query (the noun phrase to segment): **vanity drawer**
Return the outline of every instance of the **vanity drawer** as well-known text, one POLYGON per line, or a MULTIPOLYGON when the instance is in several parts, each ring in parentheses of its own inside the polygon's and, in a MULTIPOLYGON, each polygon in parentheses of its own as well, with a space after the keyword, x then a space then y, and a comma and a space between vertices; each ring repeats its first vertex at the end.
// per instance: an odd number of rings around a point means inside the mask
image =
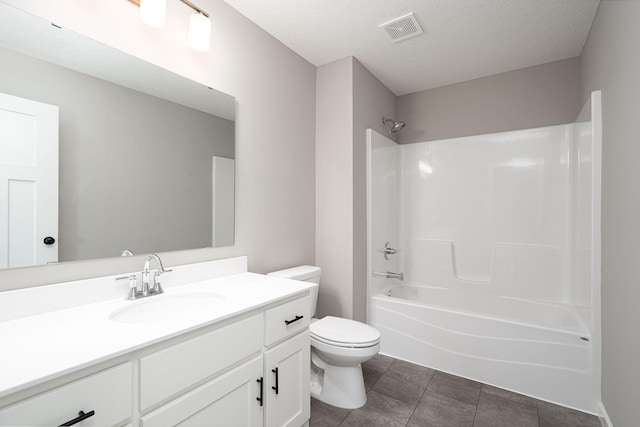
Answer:
POLYGON ((310 322, 310 306, 311 300, 310 295, 302 298, 292 301, 265 311, 265 347, 270 345, 307 328, 310 322))
POLYGON ((78 417, 80 411, 87 413, 94 410, 94 415, 81 422, 81 426, 103 426, 120 424, 132 416, 133 385, 132 364, 129 362, 76 381, 17 403, 4 409, 0 409, 0 425, 24 426, 29 425, 60 425, 78 417))
POLYGON ((142 411, 154 404, 174 395, 199 382, 248 357, 261 351, 263 324, 262 314, 257 314, 246 319, 241 320, 141 358, 140 363, 140 407, 142 411))

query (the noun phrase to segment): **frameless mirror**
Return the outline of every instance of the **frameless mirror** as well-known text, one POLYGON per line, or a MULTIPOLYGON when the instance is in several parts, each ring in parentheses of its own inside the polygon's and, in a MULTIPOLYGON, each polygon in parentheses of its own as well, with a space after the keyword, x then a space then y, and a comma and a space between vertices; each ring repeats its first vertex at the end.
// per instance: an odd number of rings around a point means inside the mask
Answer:
POLYGON ((144 253, 232 245, 234 237, 234 214, 235 98, 222 93, 0 3, 0 92, 10 107, 0 106, 0 268, 21 267, 55 261, 59 262, 119 256, 124 249, 144 253), (40 166, 36 154, 40 152, 35 140, 39 133, 38 116, 11 106, 22 105, 22 101, 58 107, 58 177, 35 180, 16 172, 15 164, 27 169, 40 166), (58 207, 44 209, 46 214, 57 216, 58 230, 42 228, 36 214, 42 187, 58 178, 58 207), (50 252, 42 259, 37 252, 50 252))

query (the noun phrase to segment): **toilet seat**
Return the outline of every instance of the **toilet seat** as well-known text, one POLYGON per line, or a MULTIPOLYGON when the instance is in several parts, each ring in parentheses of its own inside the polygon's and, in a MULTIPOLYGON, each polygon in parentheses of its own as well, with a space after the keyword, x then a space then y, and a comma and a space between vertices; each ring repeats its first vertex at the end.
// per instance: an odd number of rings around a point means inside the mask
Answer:
POLYGON ((349 343, 339 342, 328 340, 315 336, 312 333, 311 338, 317 341, 334 347, 349 348, 365 348, 372 347, 379 344, 379 340, 366 343, 349 343))
POLYGON ((331 316, 327 316, 322 319, 311 323, 310 328, 311 337, 316 340, 332 346, 348 348, 363 348, 375 346, 380 342, 380 333, 374 328, 361 322, 331 316))

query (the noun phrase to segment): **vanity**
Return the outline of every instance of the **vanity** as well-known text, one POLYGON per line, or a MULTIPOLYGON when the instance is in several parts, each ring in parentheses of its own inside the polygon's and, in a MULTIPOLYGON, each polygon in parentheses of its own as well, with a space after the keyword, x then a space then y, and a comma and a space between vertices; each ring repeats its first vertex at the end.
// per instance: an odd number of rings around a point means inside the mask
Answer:
POLYGON ((175 267, 163 282, 164 294, 131 301, 126 299, 129 285, 113 276, 0 293, 0 334, 3 350, 0 354, 0 425, 159 426, 179 425, 192 426, 212 425, 229 426, 302 426, 310 418, 309 375, 309 357, 310 289, 316 285, 247 272, 246 256, 175 267))

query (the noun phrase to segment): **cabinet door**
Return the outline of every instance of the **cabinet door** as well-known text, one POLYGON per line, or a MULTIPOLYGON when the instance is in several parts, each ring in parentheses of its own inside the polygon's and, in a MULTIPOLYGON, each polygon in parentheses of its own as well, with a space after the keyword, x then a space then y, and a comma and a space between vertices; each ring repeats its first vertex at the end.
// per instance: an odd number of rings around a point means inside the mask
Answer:
POLYGON ((304 424, 310 417, 310 342, 308 330, 275 347, 264 354, 265 362, 265 393, 266 397, 266 427, 278 427, 285 426, 298 427, 304 424))
POLYGON ((261 395, 261 385, 257 380, 261 379, 263 372, 262 357, 258 357, 203 385, 182 396, 141 418, 142 427, 191 426, 195 427, 210 426, 262 427, 263 423, 263 407, 258 399, 261 395))

